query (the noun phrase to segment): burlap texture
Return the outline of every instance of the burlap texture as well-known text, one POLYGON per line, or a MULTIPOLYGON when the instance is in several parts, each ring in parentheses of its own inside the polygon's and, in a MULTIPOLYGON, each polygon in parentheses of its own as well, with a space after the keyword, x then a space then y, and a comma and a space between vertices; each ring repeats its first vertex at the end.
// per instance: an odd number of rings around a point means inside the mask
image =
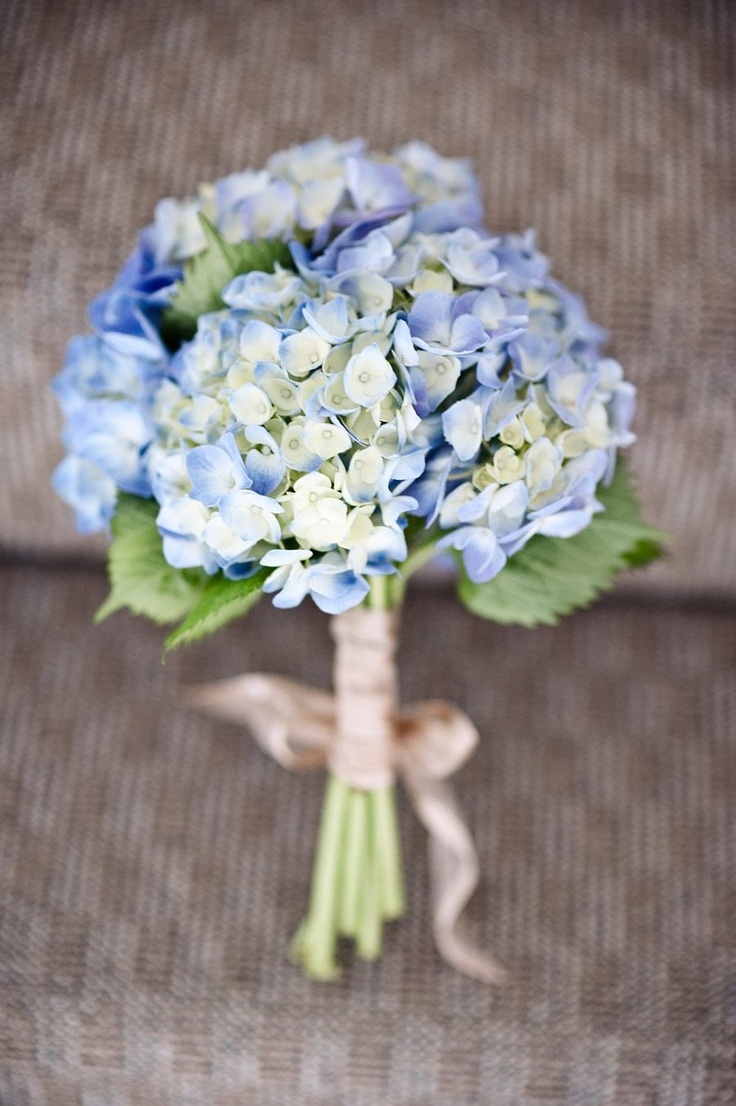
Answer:
POLYGON ((409 891, 409 916, 389 929, 384 959, 375 965, 351 963, 337 985, 309 983, 284 957, 305 901, 322 788, 322 774, 295 776, 273 765, 243 732, 176 707, 181 684, 262 668, 326 685, 332 651, 326 619, 309 606, 277 616, 267 603, 202 647, 158 665, 161 633, 122 614, 92 633, 88 619, 105 592, 100 574, 5 568, 0 575, 0 686, 4 715, 0 759, 0 1102, 5 1106, 612 1106, 726 1106, 736 1094, 736 819, 736 688, 733 616, 694 610, 609 605, 533 634, 474 621, 447 593, 416 593, 406 610, 400 657, 404 699, 453 698, 479 724, 482 748, 455 780, 481 855, 482 884, 469 913, 470 933, 506 963, 512 983, 498 992, 459 976, 439 960, 429 932, 426 840, 402 796, 401 817, 409 891))
POLYGON ((149 4, 108 0, 5 0, 0 71, 3 231, 0 408, 0 530, 5 548, 59 552, 92 548, 74 535, 69 514, 48 489, 49 474, 60 456, 59 421, 46 384, 59 364, 67 338, 84 325, 85 302, 109 282, 161 195, 185 195, 198 183, 265 159, 273 149, 329 131, 341 138, 361 133, 379 147, 421 136, 446 153, 474 155, 483 180, 489 222, 501 231, 536 225, 561 277, 588 297, 594 317, 612 330, 615 351, 642 392, 635 460, 650 517, 677 534, 677 560, 647 576, 647 585, 726 593, 736 587, 733 354, 736 347, 736 210, 732 197, 736 159, 733 59, 736 55, 736 8, 726 0, 706 2, 460 0, 322 0, 242 2, 177 0, 149 4))

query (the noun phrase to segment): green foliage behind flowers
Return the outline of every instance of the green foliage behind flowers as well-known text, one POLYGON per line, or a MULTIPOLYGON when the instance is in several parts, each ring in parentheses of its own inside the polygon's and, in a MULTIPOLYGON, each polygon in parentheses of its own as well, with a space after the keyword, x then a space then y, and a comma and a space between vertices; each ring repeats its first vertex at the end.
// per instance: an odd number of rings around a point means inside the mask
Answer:
POLYGON ((217 631, 229 622, 246 614, 261 596, 262 588, 267 572, 264 570, 245 580, 230 580, 222 576, 216 576, 209 578, 196 602, 182 622, 165 640, 165 653, 186 644, 192 644, 217 631))
POLYGON ((119 609, 128 608, 135 614, 146 616, 157 624, 174 623, 186 615, 199 598, 208 576, 200 569, 181 570, 170 566, 163 556, 161 536, 156 525, 156 518, 159 508, 157 502, 122 493, 118 498, 116 512, 111 524, 112 540, 108 554, 108 574, 111 586, 110 594, 95 616, 95 621, 100 622, 119 609))
POLYGON ((169 565, 163 554, 161 536, 156 525, 158 506, 154 500, 144 500, 132 495, 120 495, 111 528, 113 536, 108 555, 108 572, 112 591, 94 618, 99 623, 116 611, 127 607, 133 614, 144 615, 158 624, 182 622, 166 639, 165 651, 200 640, 247 612, 259 598, 266 573, 262 572, 246 580, 230 580, 221 576, 208 577, 201 569, 177 569, 169 565))
POLYGON ((224 308, 221 292, 234 277, 253 271, 273 272, 277 264, 290 265, 290 252, 287 244, 274 239, 228 243, 208 218, 200 212, 199 216, 207 247, 185 262, 183 280, 175 285, 170 301, 162 316, 162 334, 170 347, 176 348, 184 341, 192 338, 196 332, 199 316, 224 308))
POLYGON ((465 606, 476 615, 504 624, 517 624, 528 627, 540 624, 555 625, 561 616, 588 605, 602 592, 610 588, 617 574, 628 567, 641 567, 662 556, 669 536, 643 522, 631 479, 624 462, 620 460, 611 486, 598 491, 598 497, 605 510, 595 516, 585 529, 570 538, 533 537, 522 550, 509 559, 503 571, 486 583, 474 584, 462 569, 457 592, 465 606))
MULTIPOLYGON (((476 615, 501 623, 528 626, 556 623, 561 616, 588 605, 611 586, 617 574, 629 567, 642 567, 663 555, 669 536, 643 522, 631 477, 624 462, 620 461, 612 484, 597 494, 605 510, 595 515, 590 525, 574 537, 563 539, 536 536, 506 564, 504 571, 485 584, 474 584, 460 566, 458 593, 465 606, 476 615)), ((165 561, 155 520, 158 509, 156 502, 122 494, 112 526, 113 538, 108 555, 112 592, 95 617, 98 622, 123 607, 163 625, 183 619, 166 640, 166 651, 199 641, 245 613, 259 600, 268 572, 264 570, 245 580, 230 580, 220 575, 209 577, 199 569, 175 569, 165 561)))

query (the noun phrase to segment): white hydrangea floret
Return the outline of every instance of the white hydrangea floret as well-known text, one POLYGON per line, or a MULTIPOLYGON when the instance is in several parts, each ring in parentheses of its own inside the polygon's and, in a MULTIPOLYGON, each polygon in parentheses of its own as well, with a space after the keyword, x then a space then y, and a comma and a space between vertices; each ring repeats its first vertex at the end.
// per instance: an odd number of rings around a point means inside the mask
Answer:
POLYGON ((272 417, 273 409, 270 399, 263 389, 252 383, 246 383, 231 394, 229 404, 231 410, 239 422, 246 426, 265 424, 272 417))
POLYGON ((282 340, 278 352, 279 360, 290 376, 302 378, 321 366, 331 349, 331 344, 310 327, 306 327, 302 330, 289 335, 282 340))
MULTIPOLYGON (((314 481, 307 487, 299 488, 297 483, 292 503, 294 513, 290 528, 293 535, 311 549, 319 551, 326 551, 343 542, 348 534, 348 506, 339 494, 333 490, 328 480, 328 487, 323 487, 314 481)), ((321 474, 309 474, 315 476, 321 474)))
POLYGON ((381 352, 377 344, 373 343, 350 358, 345 370, 344 381, 346 396, 362 407, 371 407, 385 397, 396 383, 396 374, 387 359, 381 352))
POLYGON ((220 502, 219 509, 223 520, 233 533, 243 540, 248 549, 262 540, 276 545, 281 539, 280 525, 277 516, 284 510, 279 503, 272 499, 249 490, 237 490, 226 495, 220 502))
POLYGON ((352 446, 352 441, 345 428, 337 423, 327 422, 308 422, 304 431, 304 441, 307 447, 324 461, 348 450, 352 446))

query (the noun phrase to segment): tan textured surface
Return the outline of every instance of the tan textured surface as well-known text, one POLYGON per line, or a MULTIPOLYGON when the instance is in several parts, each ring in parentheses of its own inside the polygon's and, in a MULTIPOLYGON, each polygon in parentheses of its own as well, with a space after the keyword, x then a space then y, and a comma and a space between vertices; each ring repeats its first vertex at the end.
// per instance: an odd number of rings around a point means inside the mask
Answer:
POLYGON ((447 153, 474 155, 483 179, 489 220, 499 230, 536 225, 559 275, 588 296, 594 317, 613 330, 614 350, 642 391, 636 461, 651 518, 678 534, 678 564, 656 568, 646 582, 699 590, 736 589, 736 409, 733 370, 736 336, 733 290, 736 279, 736 124, 733 71, 736 54, 736 7, 726 0, 590 2, 375 0, 123 3, 110 0, 5 0, 0 74, 3 240, 0 263, 3 357, 0 379, 0 537, 8 549, 91 549, 74 535, 69 515, 48 489, 49 474, 59 454, 57 415, 45 385, 60 361, 66 339, 83 325, 84 305, 112 276, 160 195, 184 194, 202 180, 262 161, 272 150, 328 130, 343 138, 359 132, 383 147, 417 135, 447 153))
POLYGON ((105 588, 100 575, 5 568, 0 573, 0 690, 4 713, 0 760, 0 1101, 5 1106, 583 1106, 728 1106, 736 1093, 736 642, 734 615, 608 605, 569 620, 557 630, 503 630, 475 621, 442 592, 413 598, 406 613, 400 662, 404 698, 453 697, 477 722, 484 738, 477 757, 455 780, 479 848, 483 881, 468 916, 473 937, 496 951, 513 976, 511 986, 497 994, 451 971, 436 955, 427 924, 426 840, 403 800, 401 812, 409 886, 409 915, 390 931, 383 962, 352 965, 338 985, 312 985, 284 960, 285 946, 304 904, 322 784, 320 775, 296 777, 276 767, 235 727, 202 719, 173 706, 178 685, 262 667, 324 684, 331 660, 327 620, 311 607, 277 615, 265 604, 207 645, 159 666, 160 632, 121 614, 94 632, 88 621, 105 588))

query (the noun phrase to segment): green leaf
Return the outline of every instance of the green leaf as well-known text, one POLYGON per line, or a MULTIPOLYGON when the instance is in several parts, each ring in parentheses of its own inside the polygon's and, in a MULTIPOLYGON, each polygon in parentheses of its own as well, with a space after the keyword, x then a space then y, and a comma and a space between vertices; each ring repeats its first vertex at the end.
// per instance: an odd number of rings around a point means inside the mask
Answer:
POLYGON ((619 459, 614 478, 609 488, 600 490, 598 498, 605 507, 581 533, 566 539, 536 536, 520 551, 513 556, 494 579, 484 584, 474 584, 462 569, 458 590, 461 601, 476 615, 505 624, 513 623, 528 627, 538 624, 554 625, 562 615, 589 604, 603 591, 609 588, 616 574, 626 567, 640 567, 663 555, 668 535, 643 523, 632 482, 623 461, 619 459))
POLYGON ((188 612, 199 596, 207 578, 201 570, 183 570, 172 567, 165 560, 162 549, 162 539, 155 522, 159 507, 156 501, 122 493, 118 499, 116 512, 111 524, 113 538, 108 555, 108 574, 112 591, 95 616, 95 622, 100 622, 119 609, 126 607, 136 614, 144 615, 159 624, 176 622, 188 612))
POLYGON ((226 241, 207 217, 199 212, 199 217, 206 239, 206 246, 201 252, 186 261, 183 280, 176 285, 170 304, 163 312, 161 328, 166 341, 173 346, 192 337, 196 332, 198 318, 203 314, 219 310, 225 306, 221 294, 226 285, 236 276, 253 271, 273 272, 277 263, 286 266, 291 266, 291 257, 287 244, 278 240, 264 239, 233 244, 226 241))
POLYGON ((259 599, 264 581, 269 574, 267 569, 245 580, 233 581, 219 574, 209 579, 197 602, 183 621, 166 639, 164 653, 185 644, 191 644, 215 632, 232 620, 246 613, 259 599))
POLYGON ((166 641, 165 651, 197 641, 219 629, 231 620, 245 613, 258 599, 269 570, 263 570, 247 580, 232 581, 220 574, 210 577, 201 569, 180 570, 169 565, 163 555, 161 535, 155 523, 159 507, 157 502, 121 493, 111 526, 113 537, 108 556, 108 570, 112 592, 94 617, 98 623, 124 606, 136 614, 145 615, 158 624, 173 623, 183 619, 166 641))

